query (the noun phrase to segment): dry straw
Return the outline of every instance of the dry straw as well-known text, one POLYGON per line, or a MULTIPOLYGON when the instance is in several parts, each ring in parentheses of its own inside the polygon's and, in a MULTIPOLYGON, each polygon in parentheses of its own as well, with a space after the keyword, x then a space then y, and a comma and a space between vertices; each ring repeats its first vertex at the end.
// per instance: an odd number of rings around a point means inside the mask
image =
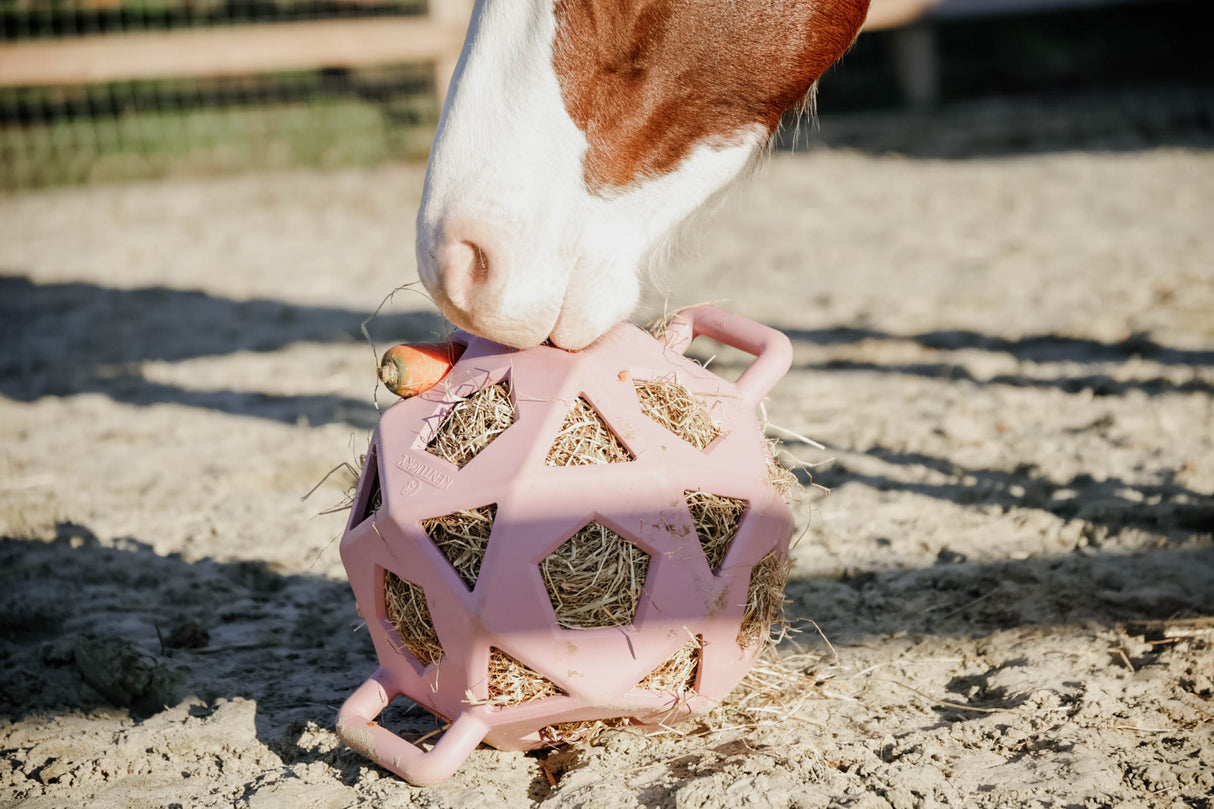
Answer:
POLYGON ((748 673, 730 695, 710 711, 703 719, 706 730, 718 732, 734 729, 748 729, 783 720, 795 716, 805 701, 819 697, 819 679, 812 672, 819 662, 817 655, 802 653, 782 657, 774 646, 769 646, 755 661, 748 673))
POLYGON ((748 648, 760 643, 770 642, 771 627, 775 626, 778 633, 783 634, 785 630, 784 611, 784 590, 788 579, 791 561, 783 559, 774 550, 758 561, 752 569, 744 615, 737 637, 739 645, 748 648))
POLYGON ((438 518, 421 521, 423 528, 469 588, 475 586, 486 550, 496 513, 496 505, 492 504, 481 508, 461 511, 438 518))
MULTIPOLYGON (((689 730, 667 727, 665 731, 682 735, 718 734, 731 731, 746 730, 780 722, 797 715, 805 702, 821 697, 820 687, 821 679, 815 673, 821 658, 813 654, 803 653, 781 656, 774 646, 769 646, 756 659, 747 674, 729 696, 702 715, 700 727, 689 730)), ((541 738, 554 743, 591 742, 606 730, 627 729, 633 722, 625 717, 612 719, 559 723, 547 727, 540 731, 541 738)), ((694 683, 695 666, 698 662, 699 642, 693 641, 683 647, 670 661, 682 658, 692 660, 689 674, 690 680, 674 681, 688 684, 684 692, 689 691, 694 683)), ((681 691, 648 682, 648 678, 638 686, 661 691, 681 691)))
POLYGON ((502 382, 485 388, 462 400, 454 406, 427 447, 428 451, 462 468, 515 421, 515 413, 508 382, 502 382))
POLYGON ((583 629, 626 625, 632 622, 646 576, 649 559, 647 554, 609 529, 593 521, 581 529, 541 562, 541 572, 555 610, 558 623, 564 628, 583 629))
POLYGON ((627 462, 635 460, 585 397, 578 397, 562 425, 546 459, 546 466, 559 467, 627 462))
POLYGON ((566 693, 549 680, 501 650, 494 647, 490 649, 490 660, 488 672, 488 698, 483 704, 502 706, 518 704, 566 693))
POLYGON ((699 449, 704 450, 721 432, 719 426, 712 420, 704 406, 687 388, 674 382, 656 380, 652 381, 635 381, 634 384, 642 412, 663 427, 699 449))
POLYGON ((713 494, 702 491, 688 491, 685 496, 694 526, 710 568, 714 573, 718 572, 730 544, 735 536, 743 513, 746 507, 746 501, 713 494))
POLYGON ((387 617, 397 628, 403 644, 412 655, 425 666, 434 663, 442 657, 443 649, 435 630, 422 588, 411 582, 405 581, 389 571, 385 573, 385 601, 387 617))
POLYGON ((702 642, 697 636, 683 645, 670 657, 637 684, 639 688, 662 692, 682 693, 694 689, 698 670, 699 658, 702 642))
POLYGON ((574 721, 553 724, 540 729, 539 734, 541 739, 552 744, 589 743, 599 736, 603 731, 622 727, 630 723, 628 719, 616 718, 574 721))
POLYGON ((800 490, 800 482, 793 470, 777 460, 777 453, 781 442, 777 438, 766 439, 766 458, 768 477, 771 484, 785 500, 792 501, 794 494, 800 490))

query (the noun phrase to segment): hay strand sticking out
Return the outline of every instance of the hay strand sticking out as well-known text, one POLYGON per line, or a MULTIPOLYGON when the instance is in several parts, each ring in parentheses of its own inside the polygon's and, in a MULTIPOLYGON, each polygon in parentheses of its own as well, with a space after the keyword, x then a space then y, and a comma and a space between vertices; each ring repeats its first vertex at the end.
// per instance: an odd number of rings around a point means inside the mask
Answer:
POLYGON ((475 587, 481 565, 487 548, 497 509, 495 503, 480 508, 465 510, 422 521, 422 526, 443 555, 470 589, 475 587))
POLYGON ((759 560, 752 568, 744 614, 736 641, 745 649, 760 643, 767 644, 770 640, 771 627, 776 624, 781 630, 785 627, 784 614, 784 589, 789 576, 792 561, 783 559, 776 551, 772 551, 759 560))
POLYGON ((488 674, 488 698, 482 704, 502 706, 519 704, 566 693, 552 682, 532 669, 496 647, 491 647, 488 674))
POLYGON ((698 449, 703 450, 721 433, 720 427, 711 419, 704 404, 685 387, 674 382, 636 380, 634 384, 642 412, 658 424, 698 449))
POLYGON ((697 535, 711 570, 714 574, 718 573, 730 544, 735 536, 747 504, 745 500, 726 497, 702 491, 686 491, 685 497, 697 535))
POLYGON ((647 572, 649 557, 645 552, 599 523, 591 521, 541 562, 541 571, 560 626, 572 629, 586 629, 626 625, 632 622, 647 572))
POLYGON ((515 421, 516 416, 508 382, 504 381, 480 390, 455 404, 427 446, 427 451, 462 468, 515 421))
POLYGON ((430 665, 441 658, 444 652, 434 627, 423 590, 420 586, 402 579, 390 571, 386 571, 384 579, 385 603, 387 616, 397 630, 405 647, 422 665, 430 665))
POLYGON ((666 343, 666 337, 671 321, 677 316, 678 312, 668 312, 644 325, 643 329, 660 342, 666 343))
POLYGON ((628 462, 634 460, 634 456, 629 452, 595 409, 584 397, 578 397, 562 425, 546 459, 546 466, 557 467, 628 462))
POLYGON ((799 490, 800 482, 793 470, 780 461, 777 457, 777 452, 781 442, 775 438, 765 440, 765 454, 768 476, 771 485, 785 500, 791 502, 794 491, 799 490))
POLYGON ((806 701, 821 697, 820 677, 813 674, 819 659, 813 654, 797 654, 782 657, 774 646, 769 646, 756 659, 750 670, 735 689, 705 717, 706 728, 712 732, 741 728, 751 729, 777 724, 796 716, 806 701))

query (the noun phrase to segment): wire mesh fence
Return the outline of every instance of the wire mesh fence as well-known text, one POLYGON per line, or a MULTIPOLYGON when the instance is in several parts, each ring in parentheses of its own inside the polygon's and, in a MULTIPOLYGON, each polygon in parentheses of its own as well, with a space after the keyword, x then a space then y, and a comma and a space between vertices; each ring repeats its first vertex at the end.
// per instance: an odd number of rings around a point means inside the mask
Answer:
MULTIPOLYGON (((301 68, 232 73, 223 53, 225 32, 300 32, 299 24, 366 20, 372 23, 421 17, 428 9, 418 0, 295 2, 287 0, 0 0, 0 46, 10 58, 0 58, 0 187, 14 189, 96 181, 149 178, 182 173, 211 173, 243 169, 364 164, 425 156, 438 115, 434 62, 397 60, 383 63, 326 64, 324 52, 279 60, 306 64, 301 68), (149 48, 180 54, 188 66, 192 47, 199 75, 112 77, 126 69, 114 64, 133 54, 134 73, 145 72, 131 49, 149 52, 149 48), (112 48, 89 64, 74 67, 71 58, 99 42, 112 48), (185 32, 218 34, 206 39, 184 39, 185 32), (26 82, 19 77, 43 75, 50 80, 26 82)), ((296 48, 346 32, 312 25, 296 48)))

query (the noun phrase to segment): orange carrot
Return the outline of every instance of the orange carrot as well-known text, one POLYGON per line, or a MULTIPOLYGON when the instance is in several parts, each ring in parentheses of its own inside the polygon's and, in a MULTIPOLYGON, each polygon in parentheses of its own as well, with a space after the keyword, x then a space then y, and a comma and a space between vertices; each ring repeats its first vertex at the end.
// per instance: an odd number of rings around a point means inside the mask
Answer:
POLYGON ((448 372, 463 353, 465 346, 455 343, 443 343, 403 344, 390 349, 383 355, 379 370, 379 378, 390 392, 405 398, 418 395, 436 385, 448 372))

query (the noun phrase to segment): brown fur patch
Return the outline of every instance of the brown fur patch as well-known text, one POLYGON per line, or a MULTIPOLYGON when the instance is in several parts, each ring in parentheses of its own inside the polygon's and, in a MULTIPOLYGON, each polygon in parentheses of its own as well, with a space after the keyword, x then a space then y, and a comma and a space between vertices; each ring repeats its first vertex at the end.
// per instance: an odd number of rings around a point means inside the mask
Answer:
POLYGON ((772 133, 784 112, 802 100, 813 84, 850 46, 865 18, 869 0, 555 0, 556 30, 553 61, 567 111, 590 143, 583 166, 586 187, 599 194, 671 171, 700 141, 721 147, 735 140, 742 130, 758 125, 772 133))

